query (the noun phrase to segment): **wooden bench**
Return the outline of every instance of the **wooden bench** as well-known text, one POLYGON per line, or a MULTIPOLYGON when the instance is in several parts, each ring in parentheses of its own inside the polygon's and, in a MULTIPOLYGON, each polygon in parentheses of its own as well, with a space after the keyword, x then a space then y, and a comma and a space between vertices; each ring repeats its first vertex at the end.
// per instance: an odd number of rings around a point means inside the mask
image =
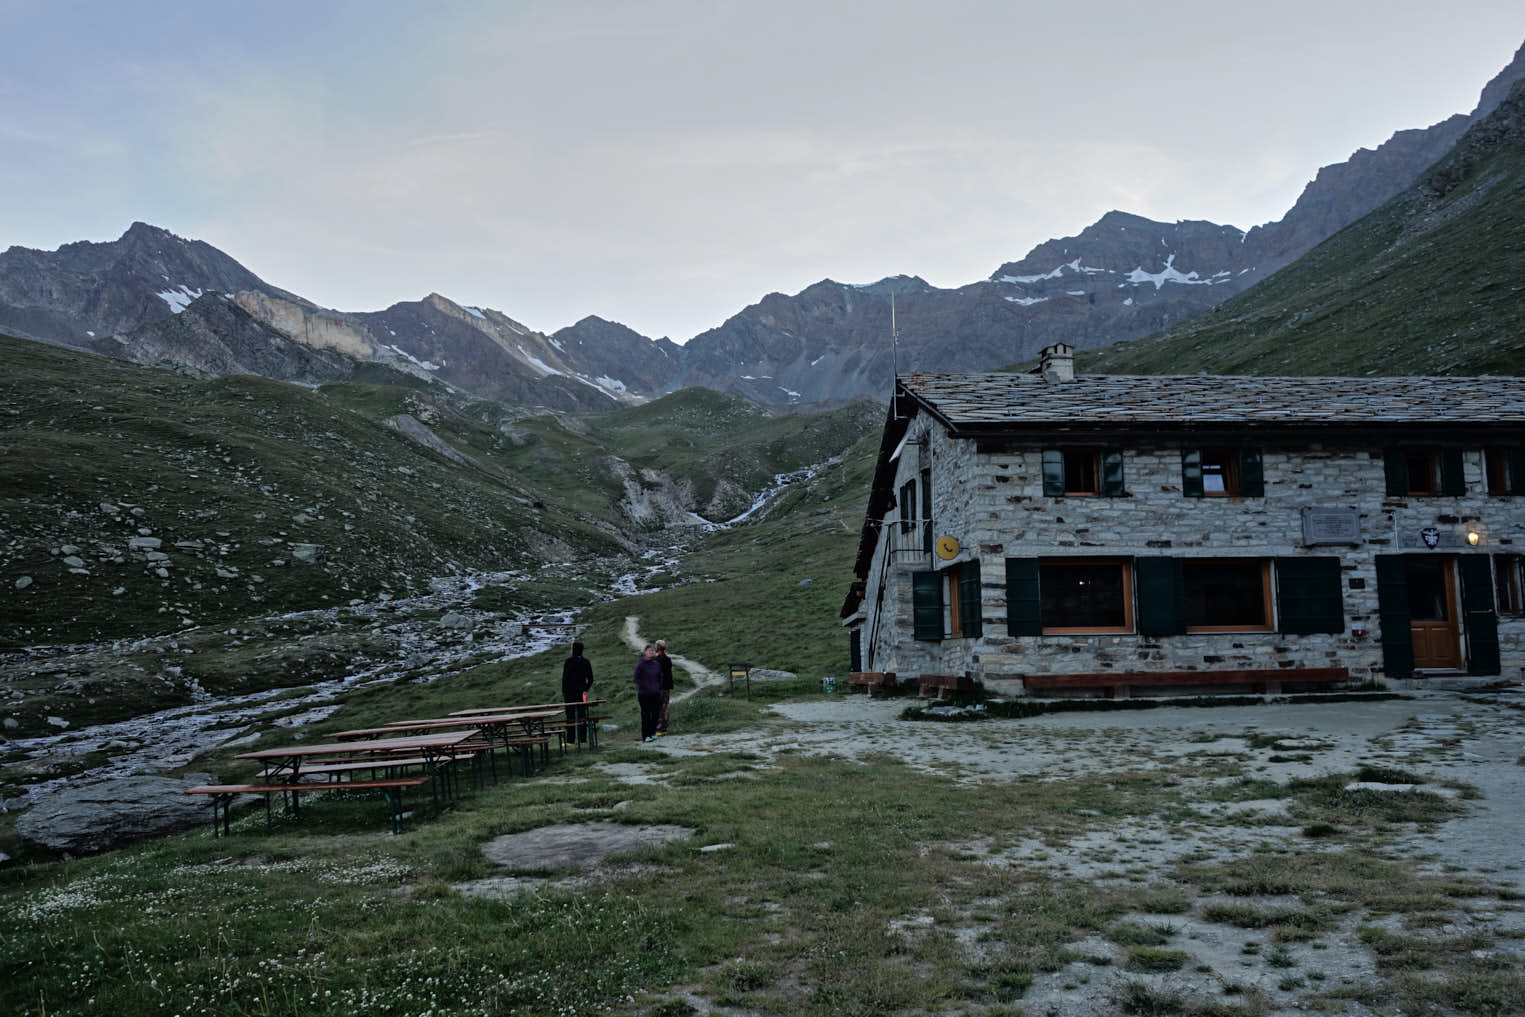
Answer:
POLYGON ((932 674, 923 673, 919 677, 919 692, 924 696, 935 691, 941 700, 951 694, 973 692, 975 687, 974 681, 970 675, 932 674))
POLYGON ((222 836, 230 833, 229 812, 233 799, 243 794, 261 794, 265 797, 267 825, 271 822, 270 796, 279 793, 290 794, 293 816, 300 816, 299 795, 304 792, 346 792, 380 790, 387 801, 394 835, 402 832, 401 792, 405 789, 418 787, 429 782, 428 776, 380 780, 361 780, 282 784, 278 783, 261 783, 202 785, 186 789, 184 794, 205 795, 212 800, 214 820, 214 835, 218 834, 219 818, 222 836))
POLYGON ((876 692, 886 688, 892 689, 896 687, 896 672, 854 672, 849 675, 848 691, 852 692, 862 688, 871 698, 876 692))
POLYGON ((1113 698, 1129 698, 1134 689, 1151 689, 1180 688, 1186 689, 1231 688, 1262 694, 1279 694, 1287 687, 1331 686, 1351 681, 1348 667, 1327 668, 1249 669, 1209 671, 1139 672, 1127 673, 1086 673, 1055 675, 1030 675, 1023 678, 1024 687, 1029 694, 1101 691, 1113 698))

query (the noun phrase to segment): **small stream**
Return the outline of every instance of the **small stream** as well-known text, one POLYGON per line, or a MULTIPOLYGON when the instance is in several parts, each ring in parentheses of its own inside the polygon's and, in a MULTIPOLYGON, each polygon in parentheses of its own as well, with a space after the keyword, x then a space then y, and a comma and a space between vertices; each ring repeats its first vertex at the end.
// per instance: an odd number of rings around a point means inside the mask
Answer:
MULTIPOLYGON (((533 616, 472 625, 468 633, 414 617, 454 612, 480 620, 484 614, 469 607, 478 591, 486 587, 524 581, 529 573, 516 571, 434 578, 429 594, 277 615, 263 621, 288 621, 316 629, 371 628, 396 640, 395 658, 340 678, 296 689, 279 688, 233 697, 204 697, 192 703, 121 721, 31 738, 0 738, 0 750, 23 753, 26 760, 82 756, 104 750, 112 756, 106 764, 28 785, 22 797, 0 801, 0 812, 24 809, 63 786, 138 774, 166 772, 182 767, 204 751, 256 740, 256 727, 278 711, 277 725, 294 728, 292 739, 301 740, 303 726, 320 721, 338 709, 343 695, 353 690, 400 681, 431 682, 484 662, 499 662, 535 655, 568 640, 564 626, 574 623, 575 609, 541 612, 533 616)), ((677 574, 681 567, 683 544, 644 551, 638 568, 614 578, 606 596, 611 599, 640 595, 642 580, 658 573, 677 574)), ((804 481, 839 460, 777 476, 742 514, 719 524, 694 516, 696 526, 704 532, 718 532, 747 521, 790 485, 804 481)), ((168 636, 151 641, 174 645, 175 636, 168 636)))

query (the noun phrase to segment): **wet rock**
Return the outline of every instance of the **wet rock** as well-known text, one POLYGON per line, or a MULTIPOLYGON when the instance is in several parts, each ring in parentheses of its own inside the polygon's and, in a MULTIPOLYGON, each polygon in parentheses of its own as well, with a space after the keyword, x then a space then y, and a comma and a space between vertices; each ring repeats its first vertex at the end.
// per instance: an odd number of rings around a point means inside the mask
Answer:
POLYGON ((113 779, 58 791, 17 817, 16 830, 23 840, 51 851, 75 855, 92 854, 210 822, 210 805, 204 797, 184 795, 187 788, 213 781, 209 774, 194 774, 179 778, 145 776, 113 779))
POLYGON ((604 822, 583 824, 557 824, 495 838, 482 846, 482 852, 489 860, 517 872, 552 871, 565 868, 587 868, 612 855, 629 853, 641 848, 691 838, 697 831, 674 825, 637 826, 604 822))
POLYGON ((33 584, 33 578, 28 575, 23 575, 15 580, 14 587, 18 590, 23 590, 33 584))
POLYGON ((147 536, 136 536, 129 538, 128 547, 134 550, 154 550, 159 548, 162 543, 161 539, 157 537, 147 536))

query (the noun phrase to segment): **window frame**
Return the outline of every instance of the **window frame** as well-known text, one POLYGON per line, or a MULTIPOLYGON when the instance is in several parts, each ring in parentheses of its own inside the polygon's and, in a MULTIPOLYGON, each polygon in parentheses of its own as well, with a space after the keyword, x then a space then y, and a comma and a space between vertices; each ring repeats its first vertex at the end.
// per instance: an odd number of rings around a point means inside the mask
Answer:
POLYGON ((1134 600, 1133 560, 1127 557, 1106 556, 1102 557, 1038 557, 1039 619, 1040 633, 1044 635, 1111 634, 1132 634, 1136 632, 1136 620, 1134 600), (1043 576, 1045 568, 1080 565, 1104 566, 1114 566, 1118 568, 1121 579, 1121 604, 1123 611, 1123 624, 1119 626, 1050 626, 1042 617, 1042 591, 1044 587, 1043 576))
POLYGON ((1259 633, 1276 631, 1271 572, 1271 560, 1267 558, 1252 558, 1184 557, 1180 559, 1182 587, 1185 598, 1182 615, 1183 630, 1185 634, 1206 633, 1259 633), (1191 601, 1189 573, 1193 567, 1200 567, 1209 563, 1224 565, 1246 565, 1255 566, 1259 579, 1259 590, 1263 622, 1257 625, 1197 625, 1191 624, 1188 614, 1191 601))
POLYGON ((1078 445, 1044 447, 1041 451, 1040 472, 1043 494, 1048 497, 1123 497, 1127 495, 1124 452, 1122 448, 1078 445))
POLYGON ((1525 448, 1510 446, 1488 446, 1482 450, 1485 493, 1490 496, 1507 496, 1525 494, 1525 448))
POLYGON ((1525 585, 1521 581, 1522 567, 1525 563, 1525 557, 1517 553, 1501 553, 1492 555, 1496 609, 1500 615, 1525 615, 1525 585))
POLYGON ((1203 491, 1202 497, 1215 498, 1239 497, 1239 459, 1238 450, 1225 447, 1204 447, 1199 450, 1199 465, 1201 472, 1203 491), (1222 490, 1209 490, 1209 476, 1215 476, 1222 481, 1222 490), (1210 472, 1210 467, 1215 467, 1216 471, 1210 472))
POLYGON ((1467 494, 1463 450, 1455 447, 1427 445, 1402 445, 1385 449, 1383 453, 1386 496, 1397 498, 1461 497, 1467 494), (1416 479, 1416 473, 1423 475, 1416 479))
POLYGON ((1062 457, 1064 482, 1063 497, 1098 497, 1102 494, 1100 450, 1088 448, 1061 447, 1059 451, 1062 457))
POLYGON ((1263 498, 1265 493, 1263 450, 1259 447, 1237 446, 1183 446, 1180 450, 1181 459, 1182 495, 1191 498, 1263 498), (1212 474, 1222 478, 1223 490, 1207 490, 1207 479, 1212 474), (1210 463, 1218 468, 1210 473, 1208 468, 1210 463))

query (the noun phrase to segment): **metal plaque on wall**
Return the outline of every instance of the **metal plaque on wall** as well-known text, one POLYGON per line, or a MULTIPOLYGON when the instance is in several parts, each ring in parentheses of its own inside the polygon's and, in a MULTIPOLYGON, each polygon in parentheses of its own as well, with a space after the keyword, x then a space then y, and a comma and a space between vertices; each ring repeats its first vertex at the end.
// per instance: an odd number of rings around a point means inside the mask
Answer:
POLYGON ((1306 507, 1301 510, 1303 540, 1305 545, 1349 544, 1358 545, 1363 542, 1358 509, 1350 508, 1306 507))

